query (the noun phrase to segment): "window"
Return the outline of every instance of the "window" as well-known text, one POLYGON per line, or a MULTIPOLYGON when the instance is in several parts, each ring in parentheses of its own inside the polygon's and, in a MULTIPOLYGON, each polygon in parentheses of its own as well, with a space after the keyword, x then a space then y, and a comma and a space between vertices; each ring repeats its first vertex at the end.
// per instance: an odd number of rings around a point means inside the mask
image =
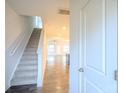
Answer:
POLYGON ((41 17, 36 16, 32 19, 34 19, 34 28, 42 28, 43 27, 43 23, 41 17))

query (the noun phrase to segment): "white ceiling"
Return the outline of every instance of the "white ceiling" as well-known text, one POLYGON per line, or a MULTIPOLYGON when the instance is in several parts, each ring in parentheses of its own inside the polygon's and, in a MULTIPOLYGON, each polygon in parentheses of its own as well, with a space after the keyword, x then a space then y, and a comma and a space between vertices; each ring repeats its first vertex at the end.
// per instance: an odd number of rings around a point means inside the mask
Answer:
POLYGON ((8 2, 11 6, 17 13, 21 15, 38 16, 42 16, 42 17, 44 21, 45 26, 45 30, 48 32, 48 36, 51 37, 65 37, 63 38, 68 39, 69 35, 68 37, 69 31, 69 15, 62 15, 58 14, 58 10, 61 9, 69 9, 69 0, 7 0, 8 2))

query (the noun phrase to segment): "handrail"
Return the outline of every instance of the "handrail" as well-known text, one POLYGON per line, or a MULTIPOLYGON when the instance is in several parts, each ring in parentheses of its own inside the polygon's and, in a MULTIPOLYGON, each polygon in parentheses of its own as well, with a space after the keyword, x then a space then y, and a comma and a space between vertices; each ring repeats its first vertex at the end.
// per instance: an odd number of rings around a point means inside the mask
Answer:
POLYGON ((9 53, 9 56, 13 56, 16 52, 18 48, 21 44, 25 37, 25 33, 23 33, 25 32, 21 33, 12 45, 14 46, 12 46, 8 49, 9 53))

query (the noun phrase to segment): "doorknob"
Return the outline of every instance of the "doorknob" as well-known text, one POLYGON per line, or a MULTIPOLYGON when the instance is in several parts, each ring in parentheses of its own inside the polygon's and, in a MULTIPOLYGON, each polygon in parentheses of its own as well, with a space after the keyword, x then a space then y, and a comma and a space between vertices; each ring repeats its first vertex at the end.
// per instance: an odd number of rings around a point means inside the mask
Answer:
POLYGON ((79 72, 84 72, 84 69, 83 68, 79 68, 79 72))

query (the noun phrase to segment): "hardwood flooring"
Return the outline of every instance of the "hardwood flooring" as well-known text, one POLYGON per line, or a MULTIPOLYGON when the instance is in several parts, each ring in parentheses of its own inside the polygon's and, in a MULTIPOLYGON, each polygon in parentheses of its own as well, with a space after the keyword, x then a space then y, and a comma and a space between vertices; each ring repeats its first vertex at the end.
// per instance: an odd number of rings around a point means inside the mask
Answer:
POLYGON ((37 88, 36 85, 29 85, 19 86, 15 86, 10 88, 7 93, 69 93, 69 89, 68 91, 69 87, 69 67, 66 63, 66 59, 65 56, 49 56, 48 58, 48 62, 46 68, 45 76, 44 79, 44 83, 42 89, 41 88, 37 88))

